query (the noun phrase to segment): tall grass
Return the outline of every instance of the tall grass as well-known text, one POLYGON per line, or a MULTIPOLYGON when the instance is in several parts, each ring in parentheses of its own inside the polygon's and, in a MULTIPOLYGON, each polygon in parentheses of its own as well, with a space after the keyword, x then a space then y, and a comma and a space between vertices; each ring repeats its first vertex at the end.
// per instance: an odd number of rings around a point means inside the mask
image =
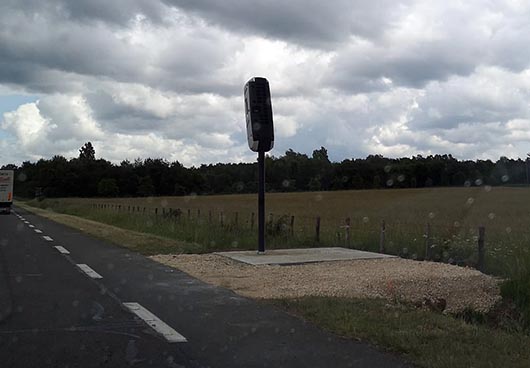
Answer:
MULTIPOLYGON (((386 222, 385 246, 386 252, 411 258, 424 259, 426 244, 426 223, 431 227, 431 252, 434 260, 473 266, 477 261, 477 247, 478 225, 486 226, 486 244, 485 271, 504 277, 513 277, 521 272, 521 263, 529 263, 522 255, 527 254, 530 243, 530 210, 526 207, 530 200, 530 188, 482 188, 450 188, 293 193, 267 193, 267 248, 279 248, 317 246, 345 246, 365 250, 378 251, 381 232, 381 220, 386 222), (315 225, 317 216, 321 218, 320 242, 316 241, 315 225), (346 218, 350 218, 349 241, 347 237, 346 218), (294 216, 293 235, 290 227, 291 216, 294 216), (273 213, 273 221, 269 221, 269 213, 273 213)), ((201 244, 203 252, 224 249, 255 249, 257 241, 257 218, 251 230, 252 212, 257 213, 256 195, 227 195, 223 196, 203 196, 93 199, 49 199, 41 202, 33 201, 34 205, 126 228, 201 244), (180 218, 162 216, 162 211, 169 212, 169 208, 182 210, 180 218), (107 209, 92 208, 94 204, 107 204, 107 209), (140 207, 140 212, 127 211, 129 206, 140 207), (156 207, 159 215, 153 215, 156 207), (120 204, 121 211, 115 209, 120 204)))

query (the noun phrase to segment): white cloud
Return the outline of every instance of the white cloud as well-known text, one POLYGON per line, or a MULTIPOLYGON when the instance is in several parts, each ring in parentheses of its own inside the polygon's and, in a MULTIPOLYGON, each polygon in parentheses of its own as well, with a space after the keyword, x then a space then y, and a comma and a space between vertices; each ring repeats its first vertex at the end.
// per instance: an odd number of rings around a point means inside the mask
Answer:
POLYGON ((252 5, 233 2, 136 1, 121 2, 63 1, 21 1, 0 4, 0 92, 9 93, 13 91, 38 94, 40 100, 4 114, 0 129, 10 137, 1 143, 18 147, 10 157, 1 156, 0 163, 58 155, 75 156, 83 142, 93 141, 98 155, 115 161, 151 156, 178 160, 189 165, 222 161, 255 160, 246 145, 242 92, 244 83, 252 76, 266 76, 270 81, 276 125, 275 156, 290 148, 308 153, 324 144, 334 160, 376 153, 395 156, 449 152, 460 158, 495 158, 501 155, 524 156, 528 150, 530 111, 530 6, 527 2, 505 1, 428 2, 379 0, 365 3, 338 0, 332 5, 318 1, 256 1, 252 5), (261 18, 248 17, 260 8, 261 18))
POLYGON ((49 145, 48 136, 57 126, 41 115, 37 105, 38 103, 30 103, 21 105, 16 111, 4 113, 3 120, 1 127, 16 138, 17 142, 21 145, 23 152, 28 152, 30 157, 34 159, 46 153, 46 149, 49 145))

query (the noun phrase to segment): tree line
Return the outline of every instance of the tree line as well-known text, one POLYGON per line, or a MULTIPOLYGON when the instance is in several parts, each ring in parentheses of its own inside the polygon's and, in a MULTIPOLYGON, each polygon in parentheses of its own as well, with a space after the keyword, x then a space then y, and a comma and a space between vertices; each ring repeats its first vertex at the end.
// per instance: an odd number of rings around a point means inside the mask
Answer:
MULTIPOLYGON (((23 162, 21 166, 5 165, 1 168, 16 170, 16 193, 19 197, 30 198, 42 196, 49 197, 65 197, 166 196, 175 195, 252 193, 257 192, 257 163, 219 163, 187 168, 177 161, 169 162, 160 158, 138 159, 132 162, 127 160, 114 164, 102 158, 97 159, 92 144, 88 142, 80 149, 78 158, 68 159, 62 156, 55 156, 50 159, 41 159, 36 162, 23 162)), ((431 155, 424 157, 419 155, 408 158, 387 158, 380 155, 370 155, 366 158, 346 159, 340 162, 330 162, 326 148, 322 147, 307 155, 289 150, 279 157, 271 156, 266 158, 266 189, 271 192, 396 188, 416 188, 436 186, 526 185, 529 181, 529 161, 501 157, 495 162, 488 160, 458 160, 450 155, 431 155)))

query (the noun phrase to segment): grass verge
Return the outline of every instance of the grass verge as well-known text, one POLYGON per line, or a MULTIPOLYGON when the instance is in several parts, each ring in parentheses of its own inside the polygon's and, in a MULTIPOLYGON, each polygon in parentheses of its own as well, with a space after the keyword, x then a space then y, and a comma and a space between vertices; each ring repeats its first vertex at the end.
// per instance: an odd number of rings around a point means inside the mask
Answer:
POLYGON ((350 299, 322 297, 308 297, 300 299, 287 299, 270 301, 274 304, 291 313, 308 320, 324 329, 344 337, 365 341, 391 351, 403 354, 408 360, 421 367, 437 368, 448 367, 514 367, 530 367, 530 336, 518 333, 511 333, 481 325, 473 325, 452 317, 402 304, 392 304, 382 300, 350 299))
POLYGON ((195 244, 130 230, 70 215, 58 213, 33 207, 17 201, 17 206, 43 217, 84 232, 95 237, 111 242, 114 244, 125 247, 144 255, 148 255, 175 253, 191 253, 197 250, 200 246, 195 244))

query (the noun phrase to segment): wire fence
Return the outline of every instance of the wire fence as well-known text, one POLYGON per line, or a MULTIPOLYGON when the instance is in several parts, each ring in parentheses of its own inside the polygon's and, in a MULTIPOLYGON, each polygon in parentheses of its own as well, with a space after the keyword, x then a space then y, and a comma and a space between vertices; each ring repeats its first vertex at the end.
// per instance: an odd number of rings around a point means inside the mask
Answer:
MULTIPOLYGON (((365 217, 361 218, 345 217, 340 222, 318 215, 313 216, 301 215, 267 213, 266 218, 266 236, 271 247, 292 246, 337 246, 397 255, 406 258, 437 261, 475 267, 482 271, 486 271, 486 228, 482 225, 464 235, 460 233, 453 234, 428 222, 423 224, 399 222, 375 221, 365 217)), ((92 203, 87 205, 93 210, 137 217, 158 226, 169 226, 174 230, 179 226, 195 232, 195 237, 191 240, 199 240, 201 233, 209 233, 219 236, 221 232, 231 235, 242 246, 252 242, 253 236, 257 231, 257 213, 253 212, 226 211, 219 209, 155 207, 109 203, 92 203)), ((212 238, 207 234, 202 234, 205 239, 212 238)))

